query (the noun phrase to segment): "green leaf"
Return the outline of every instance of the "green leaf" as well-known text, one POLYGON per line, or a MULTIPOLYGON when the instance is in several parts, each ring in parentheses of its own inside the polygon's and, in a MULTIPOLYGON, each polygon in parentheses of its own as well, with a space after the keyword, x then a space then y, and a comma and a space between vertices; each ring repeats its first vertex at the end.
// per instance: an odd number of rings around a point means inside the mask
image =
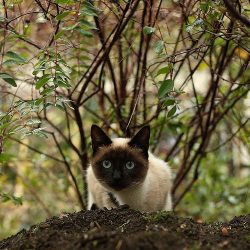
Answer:
MULTIPOLYGON (((6 122, 2 124, 1 122, 0 125, 1 123, 0 130, 0 131, 4 131, 3 130, 11 125, 11 120, 10 122, 6 122)), ((0 145, 1 145, 1 144, 0 143, 0 145)))
POLYGON ((69 82, 63 81, 58 80, 57 82, 56 80, 56 85, 60 87, 69 88, 72 86, 68 83, 69 82))
POLYGON ((39 72, 44 71, 47 69, 51 68, 50 67, 48 63, 48 62, 47 58, 46 60, 40 60, 35 64, 35 68, 33 72, 32 73, 33 75, 37 75, 39 72))
POLYGON ((71 13, 71 11, 65 11, 57 15, 55 19, 58 20, 58 21, 63 19, 71 13))
POLYGON ((47 74, 43 75, 38 81, 37 80, 36 87, 34 88, 39 89, 45 85, 50 79, 51 77, 47 74))
POLYGON ((91 37, 94 35, 92 33, 83 29, 79 27, 78 26, 75 30, 79 32, 81 34, 87 37, 91 37))
POLYGON ((149 35, 147 34, 151 34, 154 33, 156 29, 153 27, 148 26, 144 26, 143 31, 143 33, 149 35))
POLYGON ((70 0, 55 0, 55 3, 60 4, 65 4, 72 3, 72 1, 70 0))
POLYGON ((18 197, 11 194, 4 193, 0 193, 0 197, 3 203, 4 202, 11 201, 16 205, 22 205, 22 197, 18 197))
POLYGON ((165 95, 171 91, 172 91, 174 84, 172 80, 170 79, 166 79, 168 80, 161 81, 159 82, 161 85, 158 91, 158 97, 161 98, 165 96, 165 95))
POLYGON ((35 135, 41 138, 48 138, 48 136, 43 132, 38 132, 40 133, 36 133, 35 135))
POLYGON ((1 78, 5 81, 11 85, 15 87, 17 87, 15 80, 14 81, 13 77, 6 73, 0 73, 0 78, 1 78))
POLYGON ((171 117, 175 114, 177 109, 176 105, 172 108, 170 108, 172 109, 168 112, 167 117, 171 117))
POLYGON ((51 94, 54 90, 54 88, 47 88, 43 90, 40 94, 44 96, 47 96, 51 94))
POLYGON ((37 128, 33 130, 32 131, 28 130, 27 129, 23 131, 22 139, 28 136, 34 135, 42 138, 48 138, 48 137, 45 131, 44 130, 43 132, 44 128, 37 128))
POLYGON ((207 2, 200 3, 200 8, 203 12, 207 13, 209 9, 209 8, 211 5, 210 1, 205 1, 207 2))
POLYGON ((5 57, 7 57, 18 63, 26 63, 27 61, 27 60, 16 53, 12 51, 8 51, 5 55, 5 57))
POLYGON ((93 11, 89 9, 87 9, 80 12, 83 14, 84 14, 88 16, 97 16, 97 14, 93 11))
POLYGON ((81 25, 85 26, 87 29, 91 29, 98 30, 94 24, 86 20, 80 20, 81 25))
POLYGON ((41 123, 41 121, 37 119, 31 119, 27 121, 26 124, 26 125, 30 125, 39 124, 41 123))
POLYGON ((0 155, 0 163, 5 163, 9 161, 10 160, 12 160, 10 159, 15 157, 15 156, 11 154, 3 153, 3 151, 0 155))
POLYGON ((64 30, 59 31, 55 36, 54 39, 56 40, 60 38, 64 33, 64 30))
POLYGON ((63 30, 72 30, 76 28, 79 24, 79 22, 78 22, 74 24, 66 27, 63 27, 63 30))
POLYGON ((170 106, 174 104, 175 104, 175 100, 173 98, 167 97, 164 101, 164 106, 167 106, 165 107, 170 106))
POLYGON ((194 26, 192 25, 187 25, 186 30, 187 32, 191 32, 193 30, 194 26))
MULTIPOLYGON (((43 102, 45 98, 43 97, 41 98, 39 98, 34 101, 34 105, 38 106, 43 102)), ((41 95, 43 95, 42 92, 41 95)), ((45 90, 46 90, 46 89, 45 88, 45 90)))
POLYGON ((81 9, 81 14, 84 14, 88 16, 98 16, 96 15, 102 11, 96 7, 91 3, 89 1, 85 1, 85 6, 83 7, 85 7, 82 11, 81 9))
POLYGON ((66 110, 65 109, 65 108, 62 103, 57 102, 54 106, 58 109, 62 111, 66 110))
POLYGON ((216 46, 220 46, 226 43, 226 42, 223 38, 219 37, 214 40, 214 45, 216 46))
POLYGON ((14 60, 12 59, 8 59, 4 61, 3 64, 5 66, 7 66, 12 65, 18 63, 14 60))
POLYGON ((85 5, 86 9, 93 11, 96 13, 101 12, 101 10, 93 5, 90 1, 85 1, 85 5))
POLYGON ((168 75, 171 70, 172 67, 170 65, 165 67, 164 67, 158 70, 157 74, 155 75, 157 76, 162 74, 167 75, 168 75))
POLYGON ((47 134, 43 131, 36 129, 31 132, 36 136, 40 137, 41 138, 48 138, 47 134))
POLYGON ((160 40, 156 42, 155 45, 154 50, 157 54, 161 54, 163 52, 164 46, 164 41, 160 40))

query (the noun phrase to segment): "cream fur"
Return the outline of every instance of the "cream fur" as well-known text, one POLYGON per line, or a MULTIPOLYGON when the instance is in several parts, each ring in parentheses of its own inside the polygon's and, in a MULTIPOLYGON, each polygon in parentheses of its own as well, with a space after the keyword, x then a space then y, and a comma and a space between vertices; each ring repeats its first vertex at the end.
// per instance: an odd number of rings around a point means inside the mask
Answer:
MULTIPOLYGON (((89 210, 94 202, 98 207, 104 207, 111 208, 116 206, 110 201, 107 192, 112 192, 120 204, 127 204, 130 208, 143 211, 152 212, 152 211, 165 210, 167 211, 172 210, 171 187, 171 173, 170 169, 166 163, 149 152, 149 166, 147 175, 143 183, 120 191, 116 191, 109 188, 103 186, 96 178, 93 171, 91 164, 87 171, 88 193, 88 208, 89 210)), ((121 146, 126 146, 129 139, 127 138, 117 138, 112 140, 113 142, 112 147, 121 146)))

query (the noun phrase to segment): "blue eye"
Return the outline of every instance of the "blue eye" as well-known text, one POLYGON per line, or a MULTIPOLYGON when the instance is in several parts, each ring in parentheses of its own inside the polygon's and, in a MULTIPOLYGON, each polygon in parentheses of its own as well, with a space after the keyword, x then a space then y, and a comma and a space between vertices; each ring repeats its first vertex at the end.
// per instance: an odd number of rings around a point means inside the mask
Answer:
POLYGON ((102 166, 105 168, 110 168, 112 164, 111 163, 109 160, 105 160, 102 162, 102 166))
POLYGON ((132 161, 128 161, 126 164, 126 168, 129 169, 129 170, 134 168, 135 167, 135 163, 132 161))

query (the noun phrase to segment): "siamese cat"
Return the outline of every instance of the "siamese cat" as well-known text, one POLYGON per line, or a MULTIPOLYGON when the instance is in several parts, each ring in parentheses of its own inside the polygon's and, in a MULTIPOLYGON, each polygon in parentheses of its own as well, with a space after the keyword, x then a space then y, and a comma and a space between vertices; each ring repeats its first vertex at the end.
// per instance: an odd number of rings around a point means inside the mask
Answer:
POLYGON ((164 210, 168 211, 172 209, 171 188, 172 185, 170 168, 164 161, 158 158, 148 151, 150 135, 150 126, 143 127, 133 138, 116 138, 111 140, 101 128, 96 125, 92 125, 91 129, 91 133, 93 156, 91 163, 87 171, 88 195, 88 209, 95 207, 101 208, 104 207, 111 209, 120 205, 127 205, 131 208, 137 210, 151 212, 160 210, 164 210))

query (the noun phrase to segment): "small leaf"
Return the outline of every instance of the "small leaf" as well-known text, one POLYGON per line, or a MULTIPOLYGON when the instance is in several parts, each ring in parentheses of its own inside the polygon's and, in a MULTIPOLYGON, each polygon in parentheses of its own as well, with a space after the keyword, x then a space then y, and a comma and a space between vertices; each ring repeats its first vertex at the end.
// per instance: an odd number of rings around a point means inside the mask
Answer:
POLYGON ((57 80, 59 81, 56 81, 55 85, 60 86, 58 87, 70 88, 71 86, 68 82, 64 81, 63 81, 57 80))
POLYGON ((37 119, 31 119, 27 121, 26 125, 30 125, 39 124, 41 123, 41 121, 37 119))
POLYGON ((0 163, 5 163, 9 161, 10 159, 16 157, 14 155, 5 153, 2 152, 0 155, 0 163))
POLYGON ((90 1, 85 1, 85 5, 86 9, 96 12, 96 13, 101 12, 101 10, 93 5, 90 1))
POLYGON ((47 88, 43 90, 40 94, 44 96, 47 96, 51 94, 54 90, 54 88, 47 88))
POLYGON ((88 16, 96 16, 98 15, 94 12, 90 10, 86 10, 88 9, 84 10, 80 13, 87 15, 88 16))
POLYGON ((79 24, 79 22, 78 22, 74 24, 66 27, 63 27, 63 30, 72 30, 76 28, 79 24))
POLYGON ((151 34, 155 32, 155 28, 153 27, 148 26, 144 26, 143 31, 143 33, 149 35, 147 34, 151 34))
POLYGON ((177 109, 176 106, 176 105, 172 108, 170 108, 172 109, 168 112, 167 117, 171 117, 175 114, 177 109))
POLYGON ((15 87, 17 87, 15 80, 14 81, 13 77, 6 73, 0 73, 0 78, 1 78, 5 81, 11 85, 15 87))
POLYGON ((155 45, 154 50, 157 54, 161 54, 163 50, 164 46, 164 42, 161 40, 160 40, 156 42, 155 45))
POLYGON ((56 102, 54 106, 58 109, 62 111, 66 110, 65 109, 65 108, 62 103, 57 102, 57 104, 56 102))
POLYGON ((26 63, 27 61, 27 60, 16 53, 12 51, 8 51, 5 55, 7 57, 18 63, 26 63))
POLYGON ((174 104, 175 104, 175 100, 173 98, 167 97, 169 98, 166 98, 164 102, 164 106, 167 106, 165 107, 170 106, 174 104))
POLYGON ((171 91, 172 91, 174 84, 172 80, 170 79, 166 79, 168 80, 161 81, 159 82, 161 85, 158 91, 158 97, 161 98, 165 96, 165 95, 171 91))
POLYGON ((48 75, 47 74, 43 75, 38 81, 37 80, 36 87, 34 88, 39 89, 45 85, 50 79, 51 77, 48 75))
POLYGON ((27 130, 28 131, 24 131, 24 133, 22 137, 22 138, 26 138, 24 137, 34 135, 42 138, 48 138, 48 137, 45 131, 44 130, 43 132, 44 128, 37 128, 31 131, 27 130))
POLYGON ((192 25, 187 25, 186 30, 187 32, 191 32, 193 30, 194 26, 192 25))
POLYGON ((83 29, 79 27, 78 27, 74 30, 76 30, 81 34, 87 37, 91 37, 94 35, 92 33, 83 29))
POLYGON ((203 12, 207 13, 209 9, 211 3, 207 2, 202 2, 204 3, 200 3, 200 8, 203 12))
POLYGON ((35 100, 34 101, 34 105, 38 106, 44 101, 44 97, 40 98, 39 98, 35 100))
POLYGON ((89 16, 97 16, 98 13, 102 11, 101 10, 97 8, 92 4, 88 1, 85 1, 85 9, 81 11, 81 13, 86 15, 89 16))
POLYGON ((90 22, 86 20, 80 20, 80 23, 84 26, 89 29, 93 29, 98 30, 95 25, 90 22))
POLYGON ((39 60, 38 63, 35 64, 35 68, 33 72, 32 73, 33 75, 37 75, 39 72, 44 71, 50 67, 47 60, 39 60))
MULTIPOLYGON (((4 124, 0 123, 1 124, 0 127, 0 131, 4 131, 3 130, 11 125, 11 122, 5 122, 7 123, 2 123, 4 124)), ((0 138, 1 138, 1 137, 0 136, 0 138)))
POLYGON ((168 75, 171 70, 170 64, 169 66, 164 67, 158 70, 157 74, 156 75, 156 76, 161 75, 161 74, 168 75))
POLYGON ((221 46, 221 45, 225 44, 226 41, 222 38, 221 37, 217 37, 214 41, 214 45, 217 46, 221 46))
POLYGON ((4 61, 3 64, 4 66, 8 66, 11 65, 16 64, 16 61, 12 59, 8 59, 4 61))
POLYGON ((33 131, 35 136, 37 136, 41 138, 48 138, 47 134, 42 131, 39 131, 35 132, 33 131))
POLYGON ((65 11, 57 15, 55 19, 58 20, 58 21, 63 19, 70 14, 71 11, 65 11))
POLYGON ((55 3, 60 4, 66 4, 71 3, 71 0, 55 0, 55 3))
POLYGON ((59 39, 64 33, 64 30, 62 30, 58 32, 54 37, 55 40, 59 39))
POLYGON ((22 205, 22 197, 18 197, 11 194, 4 193, 0 193, 0 197, 3 203, 4 202, 11 201, 16 205, 22 205))

